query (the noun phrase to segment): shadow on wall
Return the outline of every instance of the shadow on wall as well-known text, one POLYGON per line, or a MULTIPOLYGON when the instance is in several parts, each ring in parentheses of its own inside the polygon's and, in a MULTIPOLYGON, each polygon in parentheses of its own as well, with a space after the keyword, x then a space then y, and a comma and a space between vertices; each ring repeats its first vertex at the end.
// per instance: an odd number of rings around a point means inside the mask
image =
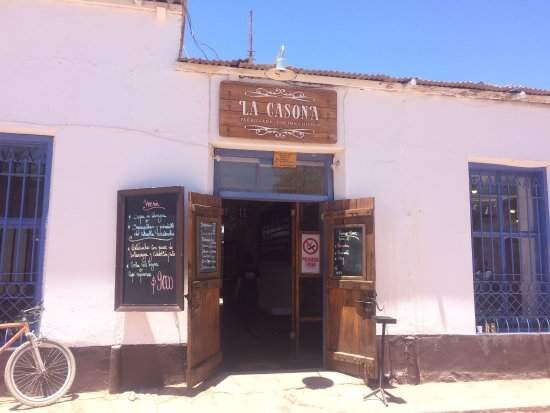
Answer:
MULTIPOLYGON (((118 365, 111 368, 118 368, 120 390, 159 387, 169 384, 183 382, 185 378, 186 347, 182 344, 161 345, 155 344, 123 344, 127 343, 154 343, 155 339, 151 326, 150 314, 140 312, 128 312, 124 314, 122 343, 118 365)), ((177 326, 179 321, 176 313, 163 313, 162 316, 173 316, 173 321, 177 326)), ((167 327, 174 328, 172 323, 166 322, 167 327)))
POLYGON ((441 319, 441 324, 443 328, 443 331, 447 332, 447 321, 445 309, 442 297, 438 294, 437 299, 440 317, 441 319))
POLYGON ((154 343, 154 338, 147 313, 141 312, 126 312, 121 314, 123 321, 123 332, 121 342, 121 344, 128 343, 154 343))

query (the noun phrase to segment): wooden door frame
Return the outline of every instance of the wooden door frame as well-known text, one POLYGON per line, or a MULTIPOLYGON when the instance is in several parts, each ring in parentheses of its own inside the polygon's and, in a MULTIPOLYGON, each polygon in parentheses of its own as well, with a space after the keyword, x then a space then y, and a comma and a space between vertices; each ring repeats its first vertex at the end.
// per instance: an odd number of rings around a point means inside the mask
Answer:
POLYGON ((328 261, 326 255, 327 248, 323 247, 327 244, 327 236, 323 218, 323 213, 322 202, 320 202, 319 214, 320 226, 320 261, 321 259, 320 265, 322 289, 322 360, 323 367, 326 371, 328 367, 327 352, 327 333, 328 323, 326 322, 327 316, 328 301, 327 286, 327 279, 326 275, 328 270, 328 261))
MULTIPOLYGON (((302 274, 301 271, 301 235, 309 233, 317 233, 317 231, 301 231, 301 211, 303 204, 317 204, 320 206, 323 201, 298 201, 293 203, 293 207, 296 215, 293 219, 292 237, 293 243, 293 272, 292 277, 293 281, 292 298, 293 311, 292 314, 294 331, 296 335, 294 339, 294 352, 298 354, 300 346, 300 282, 302 274)), ((320 237, 320 269, 319 276, 321 284, 321 317, 321 349, 323 352, 322 368, 326 368, 324 353, 325 355, 325 302, 326 298, 325 289, 323 249, 323 226, 321 220, 321 208, 319 208, 319 222, 320 228, 318 232, 320 237)))
POLYGON ((291 339, 294 343, 294 354, 298 355, 300 340, 299 341, 300 333, 299 308, 299 274, 298 247, 299 243, 298 238, 300 231, 300 202, 294 202, 291 206, 291 254, 293 255, 291 259, 292 265, 292 282, 291 295, 292 310, 291 319, 291 339))

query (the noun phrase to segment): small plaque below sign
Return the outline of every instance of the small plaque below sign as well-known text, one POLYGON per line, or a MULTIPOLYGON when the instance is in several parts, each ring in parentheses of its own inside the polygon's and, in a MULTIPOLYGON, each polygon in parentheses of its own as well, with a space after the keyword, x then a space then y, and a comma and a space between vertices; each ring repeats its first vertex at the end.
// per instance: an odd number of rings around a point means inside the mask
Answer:
POLYGON ((274 152, 273 161, 273 167, 278 168, 296 168, 297 158, 296 153, 286 152, 274 152))

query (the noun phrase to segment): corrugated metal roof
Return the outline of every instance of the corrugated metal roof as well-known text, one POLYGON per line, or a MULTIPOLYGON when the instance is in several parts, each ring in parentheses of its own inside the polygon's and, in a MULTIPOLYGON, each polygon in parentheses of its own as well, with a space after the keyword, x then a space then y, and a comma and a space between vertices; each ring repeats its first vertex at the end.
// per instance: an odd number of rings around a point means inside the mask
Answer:
MULTIPOLYGON (((460 81, 442 81, 428 80, 412 77, 394 77, 382 74, 372 74, 327 70, 309 69, 287 66, 298 74, 333 77, 340 78, 365 80, 394 83, 407 83, 414 79, 417 85, 464 89, 495 92, 510 93, 518 93, 523 91, 526 95, 543 96, 550 96, 550 90, 513 85, 504 86, 491 84, 482 82, 460 81)), ((220 66, 264 71, 275 66, 266 64, 250 64, 247 59, 225 60, 214 60, 198 58, 181 58, 179 62, 198 64, 220 66)))

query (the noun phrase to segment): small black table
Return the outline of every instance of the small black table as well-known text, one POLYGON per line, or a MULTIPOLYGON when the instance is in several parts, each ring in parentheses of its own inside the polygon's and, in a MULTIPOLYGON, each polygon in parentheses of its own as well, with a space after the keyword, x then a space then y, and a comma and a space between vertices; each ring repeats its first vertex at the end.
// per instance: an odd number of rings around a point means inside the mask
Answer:
POLYGON ((386 398, 386 394, 392 396, 388 392, 384 390, 383 386, 384 366, 384 354, 385 342, 386 324, 397 324, 397 319, 392 317, 386 316, 376 316, 372 319, 378 324, 382 324, 381 348, 378 352, 378 371, 379 387, 364 397, 364 401, 370 397, 379 393, 381 394, 381 400, 387 408, 388 404, 386 398))

